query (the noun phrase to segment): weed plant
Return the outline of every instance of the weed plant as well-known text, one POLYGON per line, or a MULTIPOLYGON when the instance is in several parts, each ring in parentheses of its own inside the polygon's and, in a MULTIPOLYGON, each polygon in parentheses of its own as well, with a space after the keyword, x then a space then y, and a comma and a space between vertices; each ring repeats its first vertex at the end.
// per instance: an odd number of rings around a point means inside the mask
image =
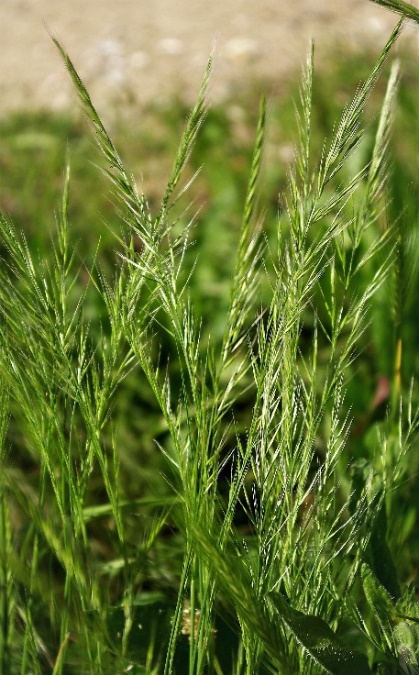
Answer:
POLYGON ((185 167, 207 112, 205 100, 211 60, 196 104, 188 117, 160 205, 154 209, 129 173, 68 56, 55 41, 72 78, 103 156, 103 168, 119 210, 120 230, 112 232, 117 250, 111 275, 96 262, 84 269, 70 240, 69 213, 70 167, 68 163, 62 201, 50 255, 36 256, 5 214, 1 216, 0 438, 2 442, 0 486, 0 673, 214 673, 218 674, 418 673, 419 617, 411 566, 399 567, 396 555, 415 527, 397 500, 412 491, 418 462, 413 453, 419 419, 414 381, 404 373, 403 361, 412 358, 405 331, 412 288, 417 287, 417 245, 412 224, 404 213, 388 223, 385 189, 388 172, 388 146, 398 79, 398 65, 392 66, 370 153, 364 108, 402 27, 398 24, 373 69, 345 109, 317 158, 312 156, 313 51, 308 56, 297 113, 299 138, 286 192, 273 224, 266 228, 257 202, 267 115, 262 99, 228 302, 217 326, 191 289, 201 262, 192 245, 197 226, 186 197, 196 176, 185 174, 185 167), (364 364, 359 358, 371 323, 387 326, 385 375, 368 414, 353 422, 351 387, 361 388, 364 364), (130 457, 122 421, 138 415, 137 453, 130 457), (142 401, 123 410, 126 386, 142 401), (373 420, 380 406, 388 406, 384 417, 373 420), (93 295, 101 318, 91 312, 93 295))

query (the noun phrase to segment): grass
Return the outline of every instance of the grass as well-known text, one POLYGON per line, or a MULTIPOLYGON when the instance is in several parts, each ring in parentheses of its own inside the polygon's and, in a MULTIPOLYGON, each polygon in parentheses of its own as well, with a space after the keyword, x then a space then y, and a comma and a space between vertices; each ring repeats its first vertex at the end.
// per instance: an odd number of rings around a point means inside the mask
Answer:
MULTIPOLYGON (((415 308, 417 207, 413 198, 414 165, 408 160, 415 140, 414 99, 395 66, 386 67, 387 57, 398 37, 399 26, 333 129, 324 86, 317 98, 312 53, 308 58, 298 103, 296 156, 286 171, 268 166, 277 148, 286 156, 292 136, 277 137, 280 118, 289 134, 290 105, 268 108, 262 98, 257 119, 232 107, 208 112, 205 97, 210 68, 177 145, 162 129, 168 114, 152 118, 157 132, 136 137, 130 128, 114 129, 122 148, 118 152, 69 59, 57 43, 73 79, 102 156, 102 177, 86 161, 85 130, 79 121, 50 118, 41 135, 38 119, 5 121, 1 162, 11 169, 1 199, 19 226, 31 221, 24 237, 5 214, 1 218, 0 438, 2 442, 0 485, 0 673, 313 673, 417 673, 418 613, 414 582, 419 556, 417 544, 417 369, 415 308), (53 240, 44 235, 60 172, 63 135, 68 137, 69 155, 53 240), (137 160, 152 153, 155 178, 141 181, 137 160), (254 149, 239 146, 237 129, 246 137, 255 124, 254 149), (26 187, 19 188, 19 156, 30 166, 26 187), (403 130, 393 151, 390 135, 394 117, 403 130), (132 152, 134 177, 120 158, 132 152), (163 184, 159 165, 170 174, 163 184)), ((168 120, 178 134, 178 116, 168 120)))

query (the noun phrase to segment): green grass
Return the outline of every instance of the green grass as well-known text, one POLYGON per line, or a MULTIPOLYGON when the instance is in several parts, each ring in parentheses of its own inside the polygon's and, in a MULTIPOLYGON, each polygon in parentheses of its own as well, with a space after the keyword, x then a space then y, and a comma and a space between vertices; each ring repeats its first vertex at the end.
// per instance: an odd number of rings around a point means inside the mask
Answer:
POLYGON ((332 75, 314 77, 312 57, 308 58, 293 125, 293 93, 267 106, 253 99, 207 111, 204 95, 210 68, 196 105, 182 131, 183 106, 146 113, 140 132, 128 116, 113 124, 113 142, 66 55, 62 52, 101 151, 94 149, 81 119, 23 116, 3 121, 0 160, 5 179, 1 185, 0 354, 0 437, 2 441, 0 497, 0 673, 296 673, 417 673, 418 613, 414 582, 418 565, 417 408, 418 336, 415 308, 418 210, 414 200, 416 105, 408 63, 401 73, 387 61, 397 30, 362 85, 349 94, 343 65, 332 75), (296 145, 296 162, 287 163, 291 143, 296 145), (336 102, 344 96, 349 104, 339 111, 336 102))

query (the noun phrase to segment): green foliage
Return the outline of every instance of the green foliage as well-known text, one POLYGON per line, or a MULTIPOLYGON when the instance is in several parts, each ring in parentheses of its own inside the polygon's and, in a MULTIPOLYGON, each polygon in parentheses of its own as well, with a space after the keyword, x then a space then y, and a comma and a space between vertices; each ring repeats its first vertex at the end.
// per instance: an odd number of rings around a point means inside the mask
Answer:
POLYGON ((336 635, 329 627, 327 623, 318 617, 303 614, 292 609, 280 594, 276 593, 271 597, 279 615, 302 646, 318 664, 324 667, 326 671, 338 675, 348 675, 355 672, 365 675, 369 675, 371 671, 368 666, 368 662, 364 655, 351 650, 336 635))
MULTIPOLYGON (((0 220, 0 439, 1 443, 0 510, 0 673, 112 673, 283 673, 416 672, 418 607, 408 581, 414 567, 409 556, 401 573, 394 561, 396 544, 390 523, 404 510, 395 500, 411 488, 417 466, 412 451, 419 422, 416 389, 403 373, 404 326, 408 322, 409 292, 417 281, 413 224, 389 223, 385 213, 391 123, 399 76, 397 66, 392 67, 374 136, 364 121, 367 102, 401 29, 397 26, 372 70, 343 111, 333 133, 316 148, 313 96, 313 50, 309 55, 297 107, 298 143, 279 214, 268 209, 264 225, 256 197, 262 192, 262 152, 267 143, 267 105, 261 101, 235 256, 223 281, 220 302, 205 288, 209 263, 197 257, 222 230, 216 221, 229 199, 211 212, 202 238, 200 221, 182 203, 202 177, 186 167, 208 112, 205 103, 211 60, 196 104, 187 119, 164 191, 150 199, 126 166, 67 54, 55 39, 93 129, 118 215, 118 228, 109 227, 118 255, 80 259, 70 241, 70 168, 68 162, 53 246, 37 255, 4 214, 0 220), (352 424, 350 410, 368 372, 368 326, 371 316, 379 334, 378 301, 392 330, 382 387, 370 409, 352 424), (384 421, 375 417, 381 405, 389 407, 384 421)), ((404 543, 413 534, 409 527, 403 531, 404 543)))

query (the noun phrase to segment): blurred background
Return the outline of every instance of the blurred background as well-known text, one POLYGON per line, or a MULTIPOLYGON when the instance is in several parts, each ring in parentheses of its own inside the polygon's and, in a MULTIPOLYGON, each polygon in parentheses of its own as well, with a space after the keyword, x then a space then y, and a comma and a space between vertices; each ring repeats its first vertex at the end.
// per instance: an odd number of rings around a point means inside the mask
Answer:
MULTIPOLYGON (((87 3, 83 0, 3 0, 0 4, 1 48, 0 71, 0 113, 3 117, 10 110, 44 107, 54 111, 64 109, 72 103, 71 87, 47 32, 54 34, 68 51, 92 95, 102 102, 127 99, 143 105, 165 101, 175 94, 190 102, 195 96, 210 52, 214 48, 216 68, 211 90, 216 98, 225 97, 232 89, 253 79, 269 81, 277 85, 288 75, 298 69, 304 58, 310 38, 315 39, 319 63, 330 58, 331 51, 344 49, 347 57, 378 51, 398 17, 366 0, 259 0, 255 3, 248 0, 118 0, 97 0, 87 3)), ((403 41, 413 43, 413 31, 403 41)))

